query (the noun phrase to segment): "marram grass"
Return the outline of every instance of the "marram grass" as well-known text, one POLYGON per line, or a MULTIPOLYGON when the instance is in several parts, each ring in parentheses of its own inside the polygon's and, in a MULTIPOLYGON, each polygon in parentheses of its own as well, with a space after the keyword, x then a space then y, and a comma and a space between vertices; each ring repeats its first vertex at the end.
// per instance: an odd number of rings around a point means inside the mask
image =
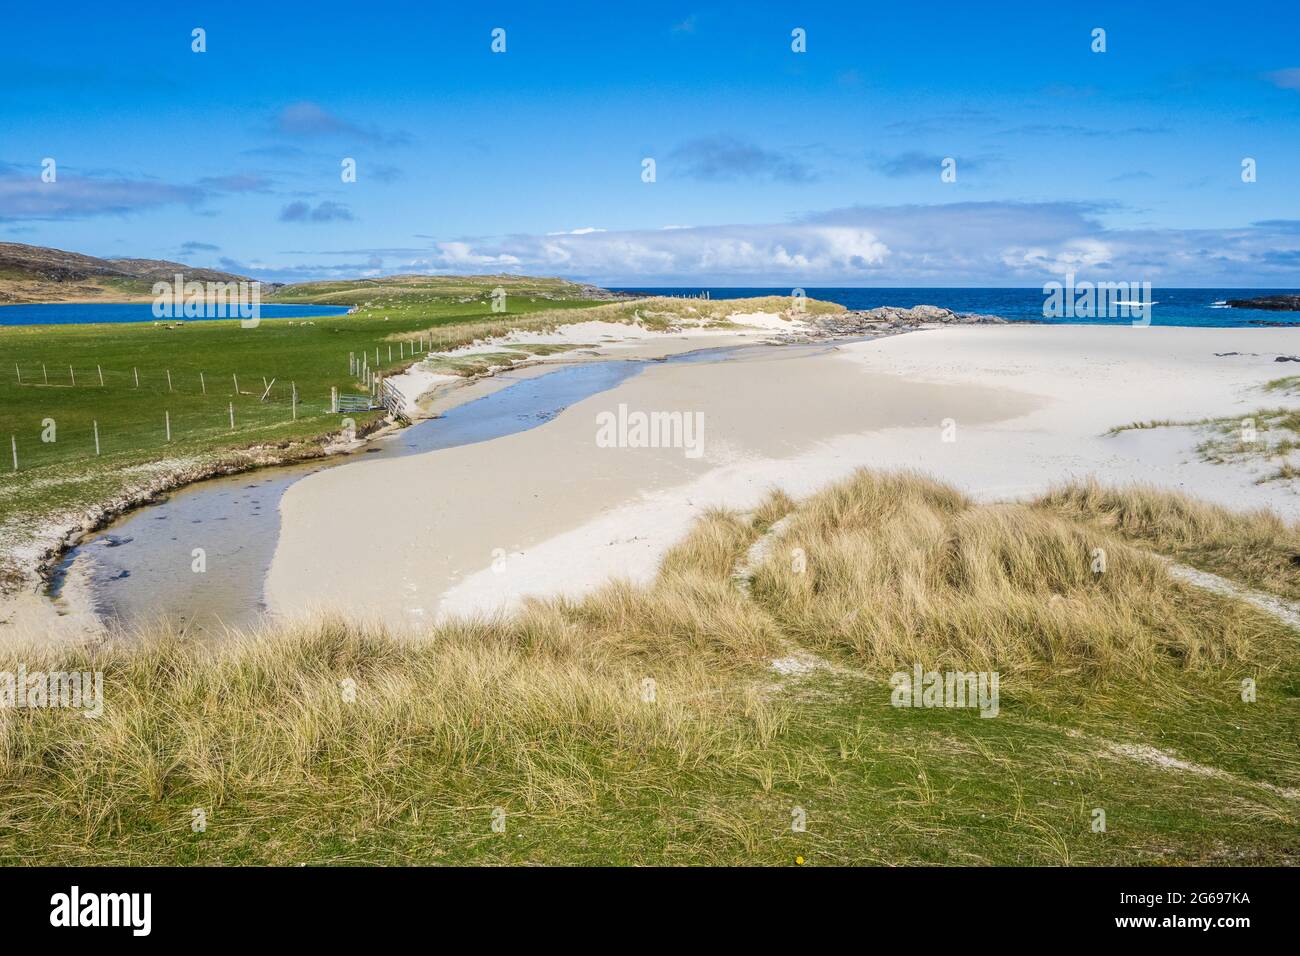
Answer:
MULTIPOLYGON (((97 720, 64 710, 0 710, 0 861, 8 863, 263 863, 926 864, 1296 862, 1297 802, 1300 675, 1294 632, 1249 607, 1175 583, 1160 562, 1124 539, 1159 550, 1174 521, 1144 493, 1095 491, 1126 515, 1122 536, 1092 504, 1066 515, 1062 493, 1033 505, 976 505, 954 490, 916 475, 861 473, 799 504, 777 492, 754 513, 708 512, 646 585, 616 580, 583 599, 535 601, 507 617, 450 623, 406 639, 339 619, 310 620, 203 644, 162 627, 82 648, 5 648, 0 669, 103 670, 105 709, 97 720), (913 665, 1001 672, 1003 704, 996 720, 971 711, 890 707, 889 673, 913 665), (1200 768, 1191 773, 1142 757, 1154 751, 1200 768), (773 670, 772 660, 812 662, 800 674, 773 670), (1258 700, 1241 701, 1242 677, 1258 682, 1258 700), (1108 831, 1091 827, 1095 807, 1107 809, 1108 831), (1106 550, 1106 571, 1093 573, 1095 549, 1106 550)), ((1184 552, 1258 535, 1262 517, 1215 513, 1180 540, 1184 552)))

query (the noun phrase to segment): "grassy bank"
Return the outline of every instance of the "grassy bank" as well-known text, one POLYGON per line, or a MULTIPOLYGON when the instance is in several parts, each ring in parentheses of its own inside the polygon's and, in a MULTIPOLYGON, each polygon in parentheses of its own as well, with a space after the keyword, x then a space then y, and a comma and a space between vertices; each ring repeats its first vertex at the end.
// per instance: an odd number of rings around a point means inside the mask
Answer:
MULTIPOLYGON (((1300 781, 1300 664, 1295 633, 1243 603, 1190 588, 1091 514, 1063 514, 1056 505, 978 505, 924 478, 863 473, 798 505, 777 493, 755 514, 710 513, 665 560, 656 581, 643 587, 615 581, 585 599, 536 602, 509 618, 446 625, 407 641, 338 621, 315 621, 213 646, 162 633, 91 649, 5 651, 0 669, 104 670, 106 707, 97 720, 58 710, 0 710, 0 861, 8 863, 798 863, 1295 863, 1300 781), (991 720, 973 709, 892 707, 890 674, 918 663, 925 669, 997 670, 1001 709, 991 720), (1256 680, 1258 700, 1242 702, 1242 679, 1256 680), (1107 550, 1106 571, 1092 572, 1092 553, 1107 550)), ((1158 546, 1161 533, 1140 527, 1145 508, 1129 503, 1129 531, 1158 546)), ((1228 518, 1220 534, 1247 538, 1228 518)))

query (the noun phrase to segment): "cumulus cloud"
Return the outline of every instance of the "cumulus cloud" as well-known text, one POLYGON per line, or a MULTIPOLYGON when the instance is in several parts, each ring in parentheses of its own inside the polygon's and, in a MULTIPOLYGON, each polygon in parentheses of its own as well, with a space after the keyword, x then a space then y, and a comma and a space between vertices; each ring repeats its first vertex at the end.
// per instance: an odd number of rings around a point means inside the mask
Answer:
POLYGON ((457 241, 437 243, 435 256, 429 261, 436 261, 446 269, 478 268, 486 266, 519 266, 523 260, 512 254, 505 252, 477 252, 468 243, 457 241))
POLYGON ((726 226, 509 237, 493 244, 437 243, 432 255, 420 264, 434 270, 451 271, 469 266, 509 267, 532 273, 557 273, 585 276, 644 278, 651 277, 816 275, 825 277, 842 272, 860 273, 882 263, 890 251, 870 230, 838 225, 790 225, 786 226, 726 226))
POLYGON ((1300 252, 1300 234, 1293 220, 1260 222, 1236 229, 1117 229, 1102 224, 1109 207, 1086 203, 966 202, 940 205, 856 206, 813 213, 794 222, 501 237, 437 243, 429 254, 404 261, 398 271, 460 271, 488 267, 532 274, 557 274, 606 284, 829 285, 846 284, 941 285, 1035 285, 1071 270, 1083 277, 1185 285, 1290 284, 1300 252))

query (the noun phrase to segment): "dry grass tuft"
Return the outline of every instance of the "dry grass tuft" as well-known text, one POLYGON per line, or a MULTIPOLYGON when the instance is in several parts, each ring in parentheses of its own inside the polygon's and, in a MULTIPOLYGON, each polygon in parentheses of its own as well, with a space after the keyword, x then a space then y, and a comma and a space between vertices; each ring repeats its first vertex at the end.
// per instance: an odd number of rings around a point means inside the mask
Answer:
POLYGON ((809 648, 847 651, 866 663, 893 668, 919 662, 936 669, 996 670, 1020 675, 1078 673, 1090 678, 1147 674, 1170 662, 1189 669, 1275 656, 1291 639, 1285 628, 1243 606, 1192 590, 1170 578, 1161 562, 1109 536, 1043 510, 1021 505, 974 506, 955 490, 914 474, 883 475, 864 471, 803 503, 755 575, 753 593, 782 629, 809 648), (1092 565, 1096 548, 1106 551, 1106 571, 1094 574, 1092 565))
POLYGON ((1084 522, 1179 559, 1194 566, 1291 599, 1300 599, 1300 528, 1267 510, 1236 511, 1190 498, 1184 494, 1138 485, 1110 489, 1090 480, 1057 487, 1035 502, 1037 507, 1075 521, 1084 522))
MULTIPOLYGON (((412 784, 429 795, 485 791, 498 803, 528 810, 588 804, 610 789, 651 786, 656 765, 695 767, 727 764, 770 735, 781 720, 775 705, 760 702, 704 665, 711 655, 753 643, 726 596, 675 576, 650 596, 617 584, 581 605, 533 607, 506 622, 458 622, 417 641, 406 641, 337 621, 245 636, 220 645, 201 645, 166 631, 134 644, 75 652, 10 648, 0 656, 0 670, 103 670, 104 714, 95 720, 56 710, 0 710, 0 824, 67 828, 89 843, 113 834, 124 815, 160 813, 164 803, 220 808, 231 794, 276 808, 286 801, 329 807, 349 806, 388 786, 412 784), (654 700, 645 700, 645 679, 654 680, 654 700)), ((185 831, 189 816, 173 813, 157 825, 185 831)))

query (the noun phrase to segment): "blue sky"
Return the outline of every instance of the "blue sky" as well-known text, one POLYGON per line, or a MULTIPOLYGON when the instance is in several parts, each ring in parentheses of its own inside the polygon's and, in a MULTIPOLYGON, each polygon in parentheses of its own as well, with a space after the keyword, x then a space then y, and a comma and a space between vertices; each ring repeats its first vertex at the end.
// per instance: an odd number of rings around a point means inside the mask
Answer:
POLYGON ((1292 3, 709 4, 342 4, 320 1, 265 4, 103 4, 10 5, 0 43, 0 238, 107 256, 170 257, 281 281, 418 271, 554 274, 615 285, 1037 285, 1072 269, 1082 278, 1144 280, 1160 285, 1300 286, 1300 4, 1292 3), (341 161, 356 159, 357 182, 341 182, 341 161), (206 30, 207 52, 191 52, 193 28, 206 30), (506 30, 506 53, 491 52, 492 29, 506 30), (806 30, 806 53, 792 52, 792 29, 806 30), (41 182, 44 158, 57 161, 57 181, 41 182), (1256 160, 1257 181, 1242 182, 1242 159, 1256 160), (941 163, 956 160, 956 182, 941 182, 941 163), (1096 27, 1106 29, 1106 52, 1091 52, 1096 27), (655 159, 656 181, 642 182, 643 159, 655 159))

